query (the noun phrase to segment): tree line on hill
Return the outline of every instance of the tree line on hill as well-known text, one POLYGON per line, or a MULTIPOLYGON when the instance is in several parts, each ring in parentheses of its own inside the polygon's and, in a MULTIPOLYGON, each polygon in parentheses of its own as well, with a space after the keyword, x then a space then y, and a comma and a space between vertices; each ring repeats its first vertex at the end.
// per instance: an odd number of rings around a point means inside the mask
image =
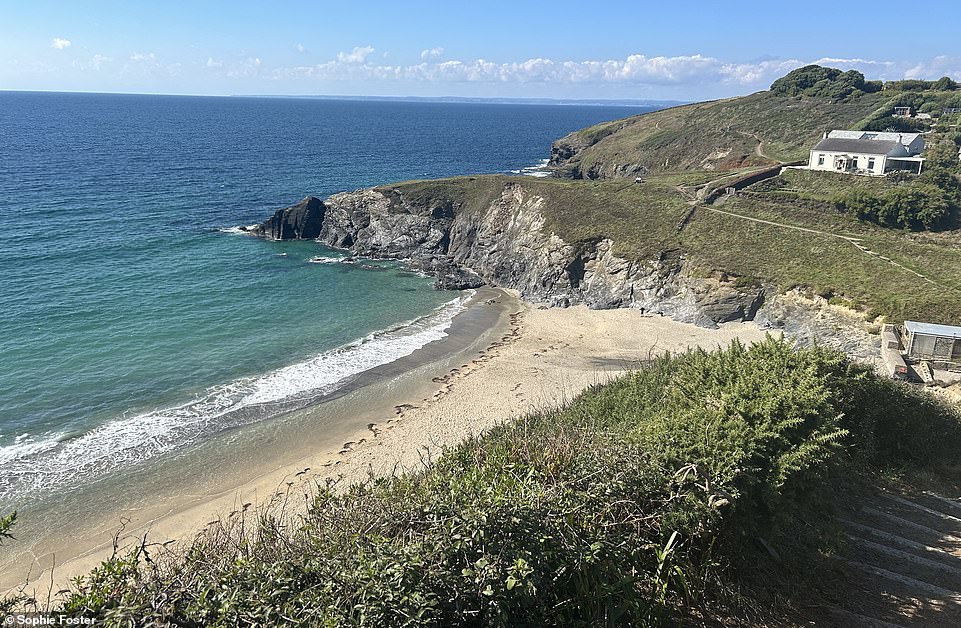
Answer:
POLYGON ((873 93, 881 91, 908 92, 938 91, 943 92, 960 90, 961 84, 946 76, 935 81, 915 80, 883 81, 877 80, 867 81, 861 72, 854 70, 842 71, 838 69, 814 65, 808 65, 797 69, 774 81, 770 88, 771 93, 786 96, 799 96, 824 97, 839 100, 847 98, 854 98, 866 93, 873 93))

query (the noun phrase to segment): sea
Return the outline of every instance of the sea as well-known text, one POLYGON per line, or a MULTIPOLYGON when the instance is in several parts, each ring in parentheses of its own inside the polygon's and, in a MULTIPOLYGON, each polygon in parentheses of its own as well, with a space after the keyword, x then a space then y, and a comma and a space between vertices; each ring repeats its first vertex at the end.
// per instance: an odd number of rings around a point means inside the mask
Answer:
POLYGON ((320 196, 394 181, 482 173, 542 176, 552 140, 581 127, 657 108, 653 106, 603 106, 0 92, 0 509, 22 508, 33 501, 82 491, 108 477, 198 445, 216 434, 321 401, 354 375, 409 354, 444 335, 467 295, 432 289, 432 279, 407 271, 400 263, 372 260, 359 264, 313 241, 269 242, 239 233, 237 226, 255 224, 307 195, 320 196))

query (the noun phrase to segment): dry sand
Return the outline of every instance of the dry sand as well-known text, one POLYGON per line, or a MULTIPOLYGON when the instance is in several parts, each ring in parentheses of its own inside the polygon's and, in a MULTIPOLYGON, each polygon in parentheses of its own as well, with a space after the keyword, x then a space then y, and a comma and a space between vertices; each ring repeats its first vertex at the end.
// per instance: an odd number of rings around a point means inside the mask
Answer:
MULTIPOLYGON (((502 291, 488 291, 484 296, 494 295, 503 314, 483 343, 457 355, 459 364, 439 359, 417 370, 417 384, 392 390, 357 412, 349 431, 341 433, 336 442, 314 443, 311 451, 292 450, 286 455, 275 454, 258 470, 256 477, 225 489, 182 502, 174 495, 156 495, 157 501, 175 505, 158 514, 126 514, 131 520, 121 537, 121 544, 140 543, 145 533, 151 542, 188 539, 217 517, 228 517, 292 491, 304 491, 331 478, 339 478, 342 487, 371 473, 381 474, 421 467, 423 459, 433 457, 467 437, 539 409, 561 405, 592 384, 601 383, 629 371, 653 355, 696 347, 713 348, 737 338, 747 343, 762 339, 766 333, 753 324, 734 323, 710 330, 627 309, 592 311, 582 306, 565 309, 538 309, 502 291)), ((54 590, 74 576, 84 573, 110 553, 110 545, 102 531, 98 544, 61 549, 54 574, 54 590)), ((45 559, 35 565, 33 580, 44 595, 52 579, 45 559)), ((367 386, 391 386, 374 381, 367 386)))

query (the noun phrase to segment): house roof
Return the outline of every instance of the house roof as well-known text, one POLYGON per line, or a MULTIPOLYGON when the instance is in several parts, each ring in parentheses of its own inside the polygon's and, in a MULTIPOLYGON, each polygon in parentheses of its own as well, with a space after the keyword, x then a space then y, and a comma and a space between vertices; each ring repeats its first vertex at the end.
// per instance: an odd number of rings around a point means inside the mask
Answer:
POLYGON ((831 130, 828 134, 827 138, 853 139, 858 139, 880 141, 891 141, 900 143, 907 146, 914 142, 917 138, 921 137, 921 133, 882 132, 872 131, 831 130))
POLYGON ((905 321, 904 325, 906 330, 912 334, 918 333, 925 335, 937 336, 955 338, 961 338, 961 327, 911 321, 905 321))
POLYGON ((852 153, 895 156, 901 155, 906 156, 908 152, 905 146, 895 141, 886 141, 862 139, 851 139, 830 137, 820 141, 813 150, 819 151, 852 153))

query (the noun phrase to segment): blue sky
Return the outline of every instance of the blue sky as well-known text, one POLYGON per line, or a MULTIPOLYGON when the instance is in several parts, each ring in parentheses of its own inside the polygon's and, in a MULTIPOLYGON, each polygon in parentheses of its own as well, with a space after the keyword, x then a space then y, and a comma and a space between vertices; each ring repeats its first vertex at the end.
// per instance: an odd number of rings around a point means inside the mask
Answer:
POLYGON ((669 2, 525 2, 450 3, 413 1, 336 3, 274 0, 270 2, 154 1, 0 2, 0 89, 207 94, 407 95, 434 96, 695 99, 743 94, 765 88, 776 77, 808 62, 862 70, 870 79, 961 77, 961 1, 933 0, 922 3, 887 2, 719 2, 676 0, 669 2))

